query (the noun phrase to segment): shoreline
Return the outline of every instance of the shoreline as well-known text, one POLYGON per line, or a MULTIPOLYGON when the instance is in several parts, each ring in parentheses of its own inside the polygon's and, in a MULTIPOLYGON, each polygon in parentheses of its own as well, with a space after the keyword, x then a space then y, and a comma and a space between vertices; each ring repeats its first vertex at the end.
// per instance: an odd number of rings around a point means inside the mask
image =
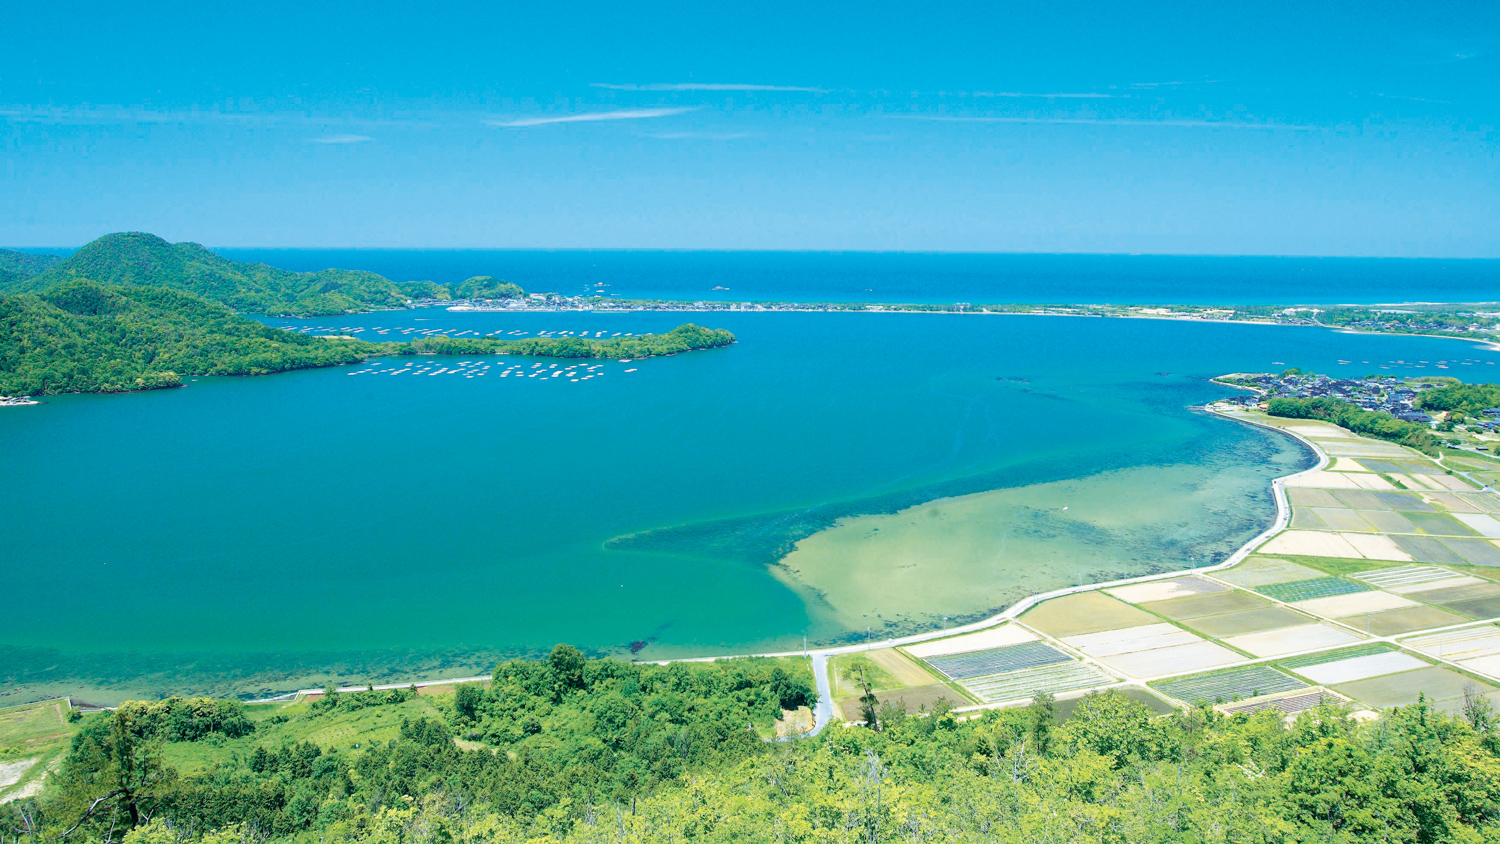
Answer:
MULTIPOLYGON (((819 695, 814 714, 814 727, 805 737, 815 736, 833 720, 833 698, 826 668, 828 658, 844 654, 910 645, 985 630, 1013 620, 1040 603, 1069 595, 1226 569, 1240 563, 1257 548, 1289 527, 1292 509, 1285 490, 1285 481, 1325 469, 1333 460, 1314 443, 1298 433, 1254 420, 1225 414, 1211 403, 1200 408, 1214 417, 1275 432, 1297 441, 1318 459, 1310 468, 1272 479, 1270 484, 1276 512, 1269 527, 1247 541, 1221 562, 1209 565, 1066 587, 1030 595, 983 619, 956 626, 858 643, 808 648, 801 650, 688 657, 641 661, 646 663, 663 665, 680 662, 712 662, 730 659, 803 657, 811 660, 819 695)), ((489 676, 377 685, 377 689, 437 686, 487 681, 489 676)), ((246 702, 260 704, 291 701, 301 696, 322 694, 325 689, 301 689, 271 697, 246 702)), ((338 693, 363 691, 367 686, 338 687, 338 693)), ((985 708, 981 706, 959 707, 963 710, 985 708)))

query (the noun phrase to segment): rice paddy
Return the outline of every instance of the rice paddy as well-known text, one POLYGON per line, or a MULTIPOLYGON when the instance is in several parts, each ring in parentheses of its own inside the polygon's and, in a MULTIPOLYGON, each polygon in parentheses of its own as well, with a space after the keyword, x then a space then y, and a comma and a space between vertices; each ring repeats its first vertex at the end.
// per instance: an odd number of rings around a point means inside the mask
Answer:
POLYGON ((1071 661, 1071 657, 1046 643, 1035 641, 981 651, 951 655, 928 657, 926 662, 950 679, 962 680, 1067 661, 1071 661))
POLYGON ((1185 620, 1272 607, 1271 603, 1249 592, 1235 590, 1145 604, 1141 608, 1174 620, 1185 620))
POLYGON ((1422 694, 1429 700, 1438 701, 1461 697, 1466 687, 1472 687, 1481 693, 1496 691, 1494 686, 1478 682, 1460 673, 1441 667, 1428 667, 1415 670, 1333 685, 1333 690, 1378 709, 1414 704, 1422 694))
POLYGON ((1451 570, 1430 566, 1412 565, 1366 571, 1356 573, 1351 576, 1379 588, 1386 589, 1400 588, 1442 581, 1457 576, 1451 570))
POLYGON ((1421 669, 1428 667, 1428 663, 1408 653, 1400 652, 1390 652, 1349 658, 1295 669, 1300 675, 1316 683, 1329 686, 1421 669))
POLYGON ((1290 675, 1265 665, 1256 665, 1232 669, 1191 677, 1160 681, 1151 684, 1156 690, 1189 704, 1226 702, 1306 688, 1307 684, 1290 675))
POLYGON ((1376 642, 1340 650, 1304 655, 1281 660, 1278 664, 1282 667, 1296 670, 1303 667, 1313 666, 1342 660, 1393 652, 1397 649, 1388 643, 1376 642))
POLYGON ((1370 590, 1370 586, 1337 577, 1321 577, 1306 580, 1268 584, 1258 587, 1255 591, 1277 600, 1289 603, 1307 600, 1361 592, 1370 590))
POLYGON ((1242 703, 1223 705, 1215 708, 1226 715, 1247 714, 1273 709, 1285 715, 1294 715, 1324 705, 1336 705, 1348 703, 1348 699, 1338 694, 1321 689, 1315 689, 1311 691, 1287 693, 1259 697, 1242 703))
POLYGON ((1069 661, 984 677, 971 678, 962 682, 966 689, 985 702, 997 702, 1029 698, 1041 693, 1054 694, 1115 684, 1120 681, 1085 662, 1069 661))
POLYGON ((1214 574, 1217 579, 1240 586, 1253 589, 1264 585, 1311 579, 1321 576, 1322 572, 1287 560, 1252 556, 1233 568, 1214 574))
POLYGON ((904 649, 913 656, 922 659, 932 656, 978 651, 1037 640, 1037 635, 1018 624, 1007 624, 969 634, 910 645, 904 649))
POLYGON ((1365 627, 1371 634, 1379 636, 1390 636, 1461 623, 1467 620, 1466 617, 1429 606, 1421 605, 1375 613, 1364 619, 1365 627))
POLYGON ((1210 638, 1225 638, 1306 624, 1311 621, 1310 617, 1281 606, 1269 605, 1261 609, 1191 619, 1187 623, 1189 627, 1210 638))
POLYGON ((1066 596, 1045 602, 1027 612, 1020 620, 1026 625, 1045 634, 1062 637, 1148 624, 1158 621, 1155 617, 1101 593, 1090 591, 1066 596))
POLYGON ((1222 640, 1224 644, 1259 657, 1269 657, 1321 648, 1336 647, 1361 640, 1360 636, 1347 630, 1324 623, 1316 623, 1230 637, 1222 640))

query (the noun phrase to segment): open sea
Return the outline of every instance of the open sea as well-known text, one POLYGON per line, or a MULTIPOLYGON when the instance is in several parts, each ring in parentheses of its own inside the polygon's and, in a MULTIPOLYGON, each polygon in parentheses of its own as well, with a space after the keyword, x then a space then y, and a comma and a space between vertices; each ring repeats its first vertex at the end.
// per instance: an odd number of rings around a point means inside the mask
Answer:
MULTIPOLYGON (((1231 391, 1207 381, 1219 373, 1300 368, 1336 374, 1437 374, 1493 382, 1500 353, 1459 340, 1345 335, 1323 329, 1058 317, 897 314, 466 313, 427 309, 268 323, 389 340, 424 332, 648 333, 691 321, 735 332, 735 346, 651 360, 574 362, 515 358, 418 358, 251 378, 199 378, 176 390, 117 396, 50 396, 42 406, 0 409, 7 473, 0 491, 0 563, 11 598, 0 618, 0 704, 64 690, 91 702, 170 692, 258 695, 337 680, 377 682, 482 673, 504 656, 539 654, 562 640, 602 653, 649 658, 786 649, 956 623, 991 613, 1030 591, 1221 560, 1271 521, 1270 478, 1308 466, 1311 457, 1288 439, 1192 410, 1231 391), (863 539, 905 517, 900 557, 863 539)), ((1493 299, 1498 276, 1491 262, 736 253, 271 251, 223 250, 227 256, 301 270, 335 266, 444 281, 488 273, 536 289, 693 298, 920 301, 1303 302, 1493 299)))

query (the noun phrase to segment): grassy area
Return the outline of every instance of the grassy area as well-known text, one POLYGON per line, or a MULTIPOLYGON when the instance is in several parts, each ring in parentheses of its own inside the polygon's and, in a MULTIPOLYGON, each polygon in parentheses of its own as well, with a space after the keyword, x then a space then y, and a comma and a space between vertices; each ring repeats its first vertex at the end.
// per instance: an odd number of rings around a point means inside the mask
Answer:
POLYGON ((372 706, 352 711, 337 711, 315 714, 307 701, 284 704, 259 704, 245 707, 247 716, 257 724, 256 732, 238 739, 227 739, 219 735, 195 742, 176 742, 163 745, 163 761, 184 773, 201 770, 234 755, 249 756, 258 745, 273 751, 285 744, 310 742, 322 748, 357 753, 376 743, 384 743, 397 738, 401 718, 441 717, 452 696, 421 695, 403 703, 372 706))
POLYGON ((80 722, 67 721, 68 703, 65 698, 0 709, 0 801, 19 795, 33 792, 48 769, 54 766, 64 755, 80 722))

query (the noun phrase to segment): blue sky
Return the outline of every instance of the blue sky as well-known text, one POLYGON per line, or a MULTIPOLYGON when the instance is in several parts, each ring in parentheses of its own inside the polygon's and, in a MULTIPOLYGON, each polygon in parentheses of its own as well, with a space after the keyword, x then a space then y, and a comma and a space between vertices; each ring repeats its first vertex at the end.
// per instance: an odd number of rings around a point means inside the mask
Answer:
POLYGON ((1500 190, 1496 152, 1500 99, 1500 3, 1202 3, 768 4, 12 3, 0 34, 0 245, 72 246, 114 230, 144 230, 213 246, 280 246, 907 250, 1500 257, 1500 190))

